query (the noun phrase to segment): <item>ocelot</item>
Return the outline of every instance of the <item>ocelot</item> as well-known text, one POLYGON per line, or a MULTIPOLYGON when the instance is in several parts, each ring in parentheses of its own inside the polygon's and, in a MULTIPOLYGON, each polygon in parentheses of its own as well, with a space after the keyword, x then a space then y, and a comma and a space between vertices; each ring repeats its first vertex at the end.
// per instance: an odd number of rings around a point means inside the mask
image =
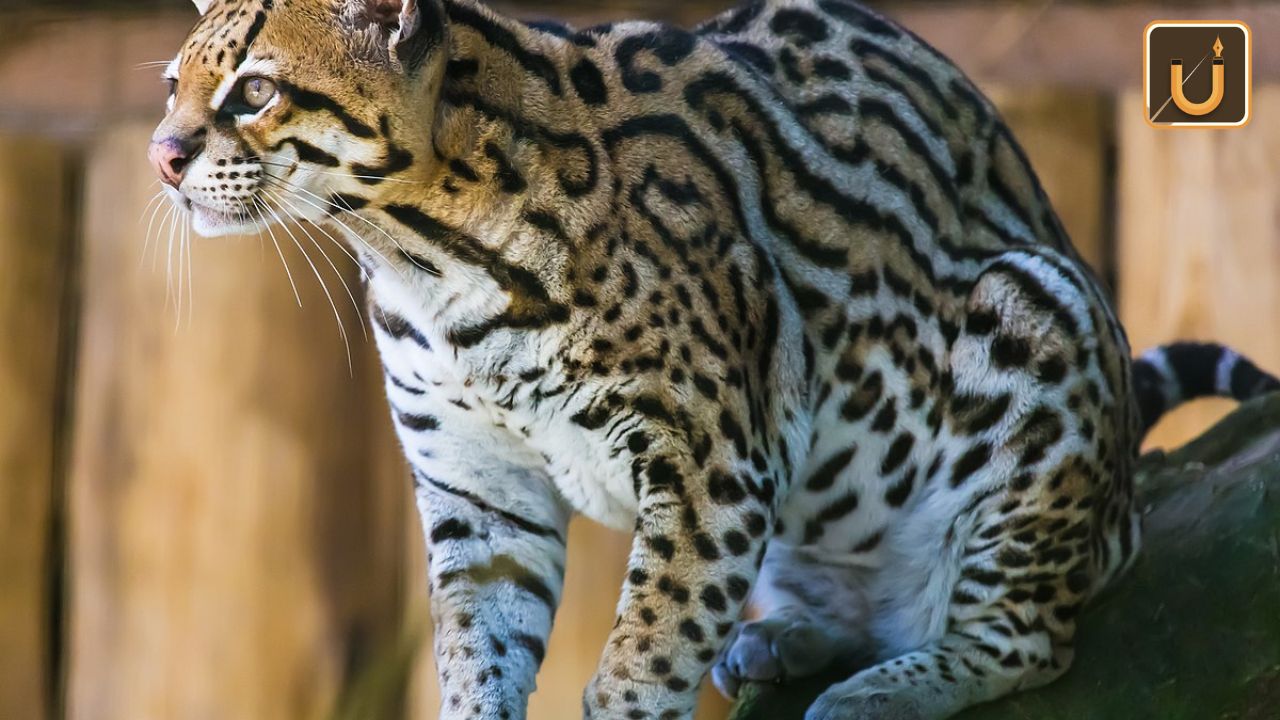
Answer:
POLYGON ((166 73, 174 93, 149 151, 157 172, 202 235, 253 231, 281 218, 308 221, 348 243, 362 265, 392 413, 412 471, 426 539, 444 718, 523 718, 562 590, 567 522, 575 512, 635 534, 614 628, 583 702, 584 717, 689 719, 704 675, 732 695, 742 683, 800 677, 841 661, 862 667, 817 700, 809 719, 944 718, 970 705, 1048 682, 1068 670, 1080 607, 1133 560, 1140 541, 1132 475, 1141 437, 1166 407, 1196 395, 1254 396, 1280 383, 1221 346, 1178 344, 1133 361, 1107 294, 1076 254, 1009 129, 958 69, 910 32, 847 0, 769 0, 740 6, 690 31, 645 21, 580 29, 506 19, 473 0, 205 0, 202 17, 166 73), (738 622, 750 599, 762 619, 738 622))

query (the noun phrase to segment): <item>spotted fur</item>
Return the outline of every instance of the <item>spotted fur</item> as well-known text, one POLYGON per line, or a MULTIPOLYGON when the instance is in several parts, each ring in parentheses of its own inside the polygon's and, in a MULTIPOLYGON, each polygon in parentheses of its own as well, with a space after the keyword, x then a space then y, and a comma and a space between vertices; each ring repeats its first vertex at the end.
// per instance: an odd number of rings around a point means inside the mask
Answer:
POLYGON ((413 473, 427 545, 444 718, 523 718, 562 589, 567 521, 576 512, 635 535, 615 626, 582 706, 588 718, 691 718, 698 683, 710 671, 723 689, 812 673, 839 659, 863 668, 819 698, 808 718, 934 718, 1056 678, 1070 666, 1076 618, 1083 604, 1136 556, 1140 523, 1133 507, 1133 468, 1143 431, 1163 409, 1190 396, 1225 392, 1241 398, 1277 387, 1275 379, 1215 346, 1171 346, 1131 366, 1128 346, 1107 296, 1076 254, 1017 144, 991 105, 950 62, 906 30, 846 0, 765 0, 743 5, 691 31, 638 21, 580 30, 503 18, 472 0, 212 0, 169 71, 176 91, 154 141, 172 150, 172 194, 206 234, 268 229, 275 215, 308 220, 349 243, 364 268, 392 413, 413 473), (245 105, 243 85, 267 77, 279 92, 261 109, 245 105), (761 621, 736 625, 749 597, 763 610, 761 621))

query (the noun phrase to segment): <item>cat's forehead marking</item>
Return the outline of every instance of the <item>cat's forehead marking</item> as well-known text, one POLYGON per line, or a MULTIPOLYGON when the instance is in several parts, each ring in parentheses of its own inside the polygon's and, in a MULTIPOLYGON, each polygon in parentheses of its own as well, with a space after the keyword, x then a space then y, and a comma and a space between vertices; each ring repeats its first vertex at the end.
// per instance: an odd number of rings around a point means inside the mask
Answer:
POLYGON ((233 71, 245 62, 250 49, 267 23, 269 15, 275 8, 276 0, 218 0, 209 9, 193 29, 183 50, 183 68, 196 66, 223 71, 233 71))

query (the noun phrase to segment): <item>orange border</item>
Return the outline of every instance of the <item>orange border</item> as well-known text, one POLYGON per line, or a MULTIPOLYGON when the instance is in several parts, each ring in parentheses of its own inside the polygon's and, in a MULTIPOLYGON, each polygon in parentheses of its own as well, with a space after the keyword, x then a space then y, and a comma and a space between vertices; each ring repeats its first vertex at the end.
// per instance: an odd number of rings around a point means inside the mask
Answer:
POLYGON ((1229 130, 1238 129, 1248 126, 1252 120, 1253 30, 1247 23, 1241 20, 1152 20, 1143 30, 1143 64, 1142 71, 1144 120, 1149 127, 1159 130, 1229 130), (1172 25, 1221 26, 1239 27, 1244 30, 1247 48, 1246 59, 1246 80, 1245 117, 1243 121, 1231 124, 1213 123, 1157 124, 1151 120, 1149 88, 1150 70, 1150 33, 1155 27, 1172 25))

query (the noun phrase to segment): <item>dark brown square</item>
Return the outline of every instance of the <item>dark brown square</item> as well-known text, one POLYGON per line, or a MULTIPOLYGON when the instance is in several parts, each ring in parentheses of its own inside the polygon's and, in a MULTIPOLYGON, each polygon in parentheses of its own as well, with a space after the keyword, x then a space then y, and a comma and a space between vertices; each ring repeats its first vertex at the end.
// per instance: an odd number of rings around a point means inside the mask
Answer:
POLYGON ((1251 95, 1251 39, 1244 23, 1222 23, 1206 22, 1186 23, 1169 21, 1152 23, 1147 29, 1144 52, 1147 121, 1158 127, 1198 126, 1219 127, 1243 125, 1249 120, 1251 95), (1222 98, 1210 112, 1199 115, 1185 113, 1173 99, 1171 66, 1180 63, 1183 68, 1182 94, 1190 103, 1200 103, 1210 98, 1213 91, 1215 63, 1222 66, 1222 98), (1221 55, 1215 49, 1215 42, 1221 39, 1221 55))

